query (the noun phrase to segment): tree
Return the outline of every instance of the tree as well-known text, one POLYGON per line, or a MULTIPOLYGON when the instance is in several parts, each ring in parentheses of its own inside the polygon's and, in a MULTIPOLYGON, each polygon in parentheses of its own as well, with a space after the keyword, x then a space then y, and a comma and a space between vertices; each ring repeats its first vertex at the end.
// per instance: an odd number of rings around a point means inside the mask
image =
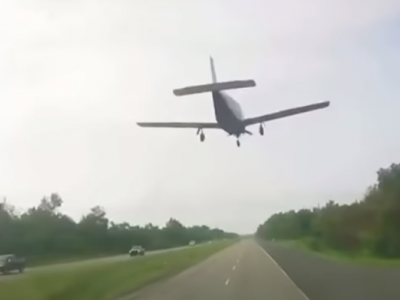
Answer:
POLYGON ((400 223, 400 164, 393 164, 386 168, 381 168, 377 173, 377 183, 368 188, 362 200, 353 203, 349 205, 340 205, 331 200, 327 202, 325 206, 316 208, 311 210, 305 209, 274 214, 257 228, 257 236, 268 239, 302 239, 310 242, 315 249, 324 246, 351 253, 361 251, 384 257, 400 257, 400 237, 399 233, 400 223))
POLYGON ((211 229, 205 226, 186 227, 176 219, 172 218, 168 220, 163 228, 155 226, 150 223, 143 227, 139 226, 134 226, 126 222, 118 223, 110 221, 104 208, 95 206, 77 222, 61 212, 64 201, 56 192, 47 197, 43 197, 37 206, 30 208, 18 216, 13 206, 4 199, 0 204, 0 254, 13 253, 27 256, 31 260, 47 257, 55 258, 102 255, 108 255, 126 253, 132 245, 138 244, 150 250, 186 245, 193 239, 199 242, 218 238, 235 237, 237 235, 219 230, 211 229))

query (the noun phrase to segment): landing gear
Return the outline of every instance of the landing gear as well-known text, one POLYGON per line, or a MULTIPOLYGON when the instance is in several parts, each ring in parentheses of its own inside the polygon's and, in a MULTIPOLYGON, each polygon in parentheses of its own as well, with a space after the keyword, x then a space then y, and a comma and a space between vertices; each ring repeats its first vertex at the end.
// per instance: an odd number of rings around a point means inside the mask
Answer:
POLYGON ((239 146, 241 145, 239 140, 236 141, 237 147, 241 147, 239 146))
POLYGON ((261 134, 263 137, 264 133, 264 125, 265 124, 261 123, 259 129, 260 136, 261 134))
POLYGON ((202 129, 200 128, 198 128, 197 133, 198 136, 200 133, 200 140, 202 143, 205 139, 205 135, 202 129))

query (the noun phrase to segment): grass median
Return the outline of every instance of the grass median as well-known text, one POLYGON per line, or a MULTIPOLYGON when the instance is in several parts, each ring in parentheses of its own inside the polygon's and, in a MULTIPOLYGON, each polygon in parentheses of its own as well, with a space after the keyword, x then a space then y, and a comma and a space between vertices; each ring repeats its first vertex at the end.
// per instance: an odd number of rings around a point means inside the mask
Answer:
POLYGON ((98 265, 82 266, 66 270, 55 270, 43 272, 28 272, 20 277, 0 280, 0 299, 19 300, 112 300, 135 291, 150 283, 174 275, 207 258, 213 254, 233 244, 235 241, 221 241, 185 249, 172 251, 125 261, 103 263, 98 265))
POLYGON ((335 250, 331 248, 324 246, 319 246, 317 249, 313 244, 314 240, 308 239, 301 240, 287 241, 283 241, 277 242, 284 246, 290 247, 305 252, 311 253, 319 256, 333 261, 350 263, 355 264, 371 265, 380 266, 393 266, 400 267, 400 259, 390 259, 378 257, 372 255, 367 252, 357 251, 359 252, 347 252, 335 250))

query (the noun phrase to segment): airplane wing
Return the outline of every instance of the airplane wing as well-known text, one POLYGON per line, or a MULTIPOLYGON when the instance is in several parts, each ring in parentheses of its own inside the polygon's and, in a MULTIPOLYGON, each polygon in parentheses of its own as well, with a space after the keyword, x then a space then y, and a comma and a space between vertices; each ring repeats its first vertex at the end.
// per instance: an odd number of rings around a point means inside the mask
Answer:
POLYGON ((322 102, 309 105, 285 110, 261 116, 250 118, 248 118, 243 121, 245 125, 246 126, 269 121, 286 117, 311 111, 328 107, 330 104, 329 100, 325 102, 322 102))
POLYGON ((206 129, 220 129, 220 126, 216 123, 204 123, 196 122, 198 123, 192 122, 188 123, 182 122, 139 122, 136 124, 142 127, 165 128, 194 128, 199 129, 197 128, 206 129))

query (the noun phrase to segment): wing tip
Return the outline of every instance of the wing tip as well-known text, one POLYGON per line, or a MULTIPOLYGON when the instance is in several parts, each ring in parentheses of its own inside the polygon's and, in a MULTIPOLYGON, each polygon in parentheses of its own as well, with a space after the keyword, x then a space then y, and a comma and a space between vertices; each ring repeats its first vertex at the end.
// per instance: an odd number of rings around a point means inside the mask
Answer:
POLYGON ((314 106, 318 108, 325 108, 330 106, 330 101, 322 101, 324 102, 320 102, 313 104, 310 105, 313 106, 314 106))
POLYGON ((182 90, 183 89, 174 89, 173 92, 174 95, 177 96, 182 96, 183 95, 182 90))

